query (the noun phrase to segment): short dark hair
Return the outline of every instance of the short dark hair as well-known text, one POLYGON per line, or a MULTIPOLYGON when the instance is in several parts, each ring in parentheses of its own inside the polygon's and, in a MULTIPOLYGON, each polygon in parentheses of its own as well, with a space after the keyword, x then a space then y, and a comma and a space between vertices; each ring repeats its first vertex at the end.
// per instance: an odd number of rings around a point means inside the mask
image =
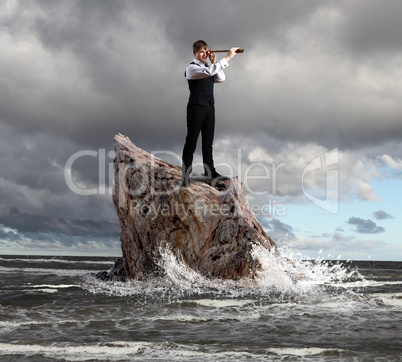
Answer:
POLYGON ((195 42, 194 42, 193 46, 193 50, 194 52, 198 52, 202 47, 207 47, 207 48, 209 47, 207 43, 203 40, 199 40, 195 42))

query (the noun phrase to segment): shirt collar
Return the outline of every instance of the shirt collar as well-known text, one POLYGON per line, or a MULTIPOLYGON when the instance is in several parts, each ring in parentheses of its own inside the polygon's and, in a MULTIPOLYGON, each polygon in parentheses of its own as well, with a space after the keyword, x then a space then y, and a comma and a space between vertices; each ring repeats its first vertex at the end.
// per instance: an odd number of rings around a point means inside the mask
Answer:
POLYGON ((193 61, 195 63, 201 66, 205 65, 203 66, 207 67, 207 64, 202 62, 203 61, 198 60, 194 58, 193 61))

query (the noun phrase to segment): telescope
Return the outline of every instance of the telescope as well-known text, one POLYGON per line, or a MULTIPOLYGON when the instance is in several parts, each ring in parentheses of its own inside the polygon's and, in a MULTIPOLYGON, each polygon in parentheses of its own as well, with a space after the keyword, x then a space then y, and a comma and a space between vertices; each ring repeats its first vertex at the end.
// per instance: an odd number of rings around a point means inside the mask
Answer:
MULTIPOLYGON (((226 53, 230 51, 230 49, 227 49, 223 50, 209 50, 214 53, 219 53, 224 52, 226 53)), ((244 53, 244 49, 240 49, 240 48, 236 50, 236 53, 244 53)))

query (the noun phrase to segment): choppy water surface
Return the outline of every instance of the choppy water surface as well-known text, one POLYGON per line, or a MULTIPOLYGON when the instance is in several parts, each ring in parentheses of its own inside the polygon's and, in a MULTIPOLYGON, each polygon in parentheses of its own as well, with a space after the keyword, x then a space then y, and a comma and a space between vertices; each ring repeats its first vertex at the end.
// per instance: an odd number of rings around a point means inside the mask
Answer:
POLYGON ((261 250, 254 250, 264 268, 256 281, 227 281, 209 280, 188 269, 167 250, 161 263, 166 271, 166 277, 145 282, 102 282, 92 277, 91 272, 110 269, 115 258, 0 256, 0 361, 126 361, 139 360, 168 361, 292 361, 401 361, 402 350, 402 262, 344 262, 304 261, 294 258, 291 263, 279 261, 270 254, 261 250), (300 278, 295 283, 295 274, 300 278))

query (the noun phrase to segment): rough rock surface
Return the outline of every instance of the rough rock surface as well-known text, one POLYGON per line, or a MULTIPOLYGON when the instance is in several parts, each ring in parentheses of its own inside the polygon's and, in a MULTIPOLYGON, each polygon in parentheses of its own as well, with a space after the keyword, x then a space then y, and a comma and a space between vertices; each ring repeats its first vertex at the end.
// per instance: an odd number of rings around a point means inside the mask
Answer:
POLYGON ((181 177, 181 168, 165 162, 137 147, 125 135, 117 134, 114 139, 115 153, 114 167, 115 177, 113 200, 121 226, 122 264, 127 279, 143 279, 151 275, 161 275, 162 271, 157 262, 161 249, 168 247, 174 255, 181 259, 192 269, 207 277, 227 279, 236 279, 244 277, 253 278, 260 265, 252 256, 251 249, 254 244, 260 245, 268 249, 276 248, 275 244, 266 234, 255 218, 246 200, 243 186, 236 177, 213 185, 208 184, 200 177, 191 179, 191 186, 184 188, 180 187, 181 177))

